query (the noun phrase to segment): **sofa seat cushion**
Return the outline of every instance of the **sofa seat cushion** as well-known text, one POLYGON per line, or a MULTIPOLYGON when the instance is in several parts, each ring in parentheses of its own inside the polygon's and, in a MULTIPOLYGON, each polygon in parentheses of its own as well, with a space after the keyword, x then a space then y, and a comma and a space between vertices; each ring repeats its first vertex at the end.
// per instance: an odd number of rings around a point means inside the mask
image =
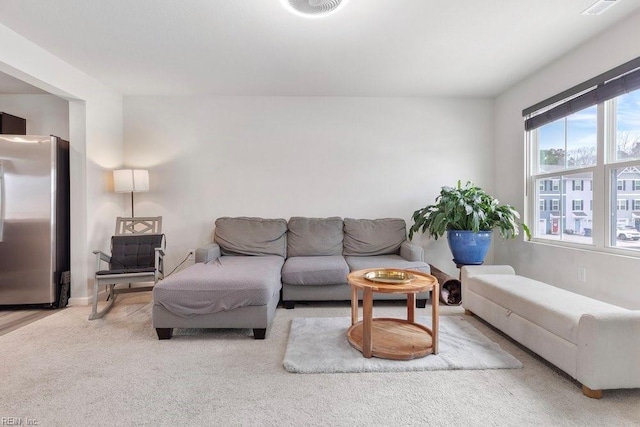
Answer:
POLYGON ((305 257, 291 257, 286 260, 282 269, 282 279, 283 283, 291 285, 327 285, 346 284, 349 271, 349 267, 342 256, 309 256, 305 257))
POLYGON ((291 217, 288 223, 287 244, 287 257, 294 257, 319 256, 325 256, 342 255, 343 247, 343 221, 341 217, 321 218, 291 217))
POLYGON ((347 256, 345 259, 351 271, 374 268, 405 269, 412 269, 424 272, 425 273, 430 273, 430 265, 421 261, 409 261, 398 255, 380 255, 378 256, 347 256))
POLYGON ((585 313, 594 314, 605 313, 626 312, 626 309, 578 294, 541 282, 521 276, 505 274, 482 274, 469 277, 467 289, 484 297, 527 320, 574 344, 578 342, 577 332, 579 319, 585 313))
POLYGON ((191 317, 197 315, 226 311, 245 306, 260 306, 265 305, 277 294, 281 287, 281 269, 283 265, 284 259, 278 256, 223 256, 208 263, 198 263, 168 277, 158 283, 153 290, 154 303, 161 305, 171 312, 182 317, 191 317))

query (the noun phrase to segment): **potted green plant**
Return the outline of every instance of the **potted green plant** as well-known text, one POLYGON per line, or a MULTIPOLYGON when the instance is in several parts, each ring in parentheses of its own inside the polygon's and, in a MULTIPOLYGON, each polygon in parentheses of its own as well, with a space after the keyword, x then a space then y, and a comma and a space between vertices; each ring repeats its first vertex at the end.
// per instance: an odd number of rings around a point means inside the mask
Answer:
POLYGON ((500 204, 498 200, 488 194, 482 189, 469 182, 463 187, 459 180, 456 187, 443 186, 436 199, 436 203, 417 210, 412 215, 413 224, 408 232, 410 240, 416 232, 425 232, 437 239, 447 233, 449 246, 453 254, 455 264, 466 265, 482 264, 488 250, 491 240, 492 230, 498 229, 502 237, 506 239, 515 238, 519 233, 521 226, 530 240, 531 236, 529 228, 524 224, 519 222, 520 215, 513 207, 507 204, 500 204))

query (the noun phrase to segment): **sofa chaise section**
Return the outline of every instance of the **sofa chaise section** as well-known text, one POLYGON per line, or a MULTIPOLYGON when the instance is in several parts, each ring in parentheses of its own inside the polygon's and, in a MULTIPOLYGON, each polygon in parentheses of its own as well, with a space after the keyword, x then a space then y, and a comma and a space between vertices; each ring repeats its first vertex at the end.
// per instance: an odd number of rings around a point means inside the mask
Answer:
POLYGON ((463 306, 467 311, 477 315, 558 367, 582 384, 585 396, 600 398, 604 389, 629 388, 640 387, 640 310, 631 310, 524 277, 516 275, 511 266, 466 266, 462 268, 463 306))
POLYGON ((195 264, 164 280, 154 288, 153 323, 161 340, 171 338, 173 328, 253 328, 255 339, 264 339, 267 329, 273 320, 279 299, 281 284, 281 272, 286 252, 286 237, 287 225, 284 219, 240 218, 219 218, 216 222, 214 243, 197 250, 195 264))

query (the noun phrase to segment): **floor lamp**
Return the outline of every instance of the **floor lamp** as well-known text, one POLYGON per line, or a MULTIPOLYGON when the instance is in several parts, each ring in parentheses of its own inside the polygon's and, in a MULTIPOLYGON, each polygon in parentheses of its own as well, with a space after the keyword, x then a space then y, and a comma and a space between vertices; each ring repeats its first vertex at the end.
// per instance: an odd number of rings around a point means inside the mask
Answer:
POLYGON ((123 193, 131 192, 131 218, 135 217, 134 212, 134 192, 144 192, 149 191, 149 176, 147 170, 135 169, 122 169, 113 171, 114 187, 114 192, 123 193))

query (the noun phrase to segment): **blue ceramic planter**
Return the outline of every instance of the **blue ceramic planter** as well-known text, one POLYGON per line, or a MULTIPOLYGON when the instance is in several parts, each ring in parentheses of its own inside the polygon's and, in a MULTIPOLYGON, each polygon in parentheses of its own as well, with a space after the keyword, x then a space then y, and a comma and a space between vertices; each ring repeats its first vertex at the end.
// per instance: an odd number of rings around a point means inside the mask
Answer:
POLYGON ((491 242, 492 231, 483 231, 476 233, 472 231, 449 230, 447 233, 448 244, 453 255, 453 261, 459 265, 479 265, 483 263, 491 242))

